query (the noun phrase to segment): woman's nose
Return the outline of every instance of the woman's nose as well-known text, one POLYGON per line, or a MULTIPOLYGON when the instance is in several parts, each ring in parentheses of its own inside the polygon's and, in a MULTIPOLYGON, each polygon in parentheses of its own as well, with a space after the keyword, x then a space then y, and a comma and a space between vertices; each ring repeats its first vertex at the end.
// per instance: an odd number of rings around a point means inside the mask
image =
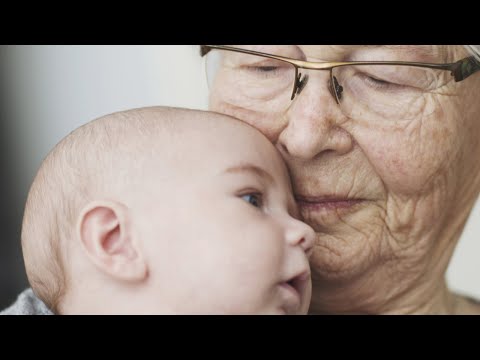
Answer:
POLYGON ((291 217, 287 231, 286 238, 288 244, 294 246, 300 246, 305 252, 309 257, 312 252, 315 241, 315 233, 313 229, 307 224, 301 221, 291 217))
POLYGON ((328 76, 324 72, 321 76, 313 76, 310 73, 308 83, 296 97, 288 111, 286 121, 288 122, 279 135, 277 144, 278 144, 282 152, 293 158, 299 158, 303 160, 309 160, 315 158, 318 154, 328 151, 333 151, 341 155, 350 151, 353 146, 353 141, 351 136, 343 127, 346 120, 328 87, 328 76))

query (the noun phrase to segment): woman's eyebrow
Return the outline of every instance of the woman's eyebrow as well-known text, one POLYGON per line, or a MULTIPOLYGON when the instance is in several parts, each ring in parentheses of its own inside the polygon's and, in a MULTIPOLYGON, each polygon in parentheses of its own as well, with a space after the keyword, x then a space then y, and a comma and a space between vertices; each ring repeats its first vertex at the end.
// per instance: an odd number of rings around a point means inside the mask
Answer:
POLYGON ((250 163, 242 163, 226 169, 223 173, 224 174, 245 173, 249 173, 266 180, 268 183, 272 184, 275 182, 273 176, 270 174, 265 170, 260 167, 257 166, 250 163))
POLYGON ((409 52, 422 55, 431 55, 436 56, 445 54, 445 47, 441 45, 366 45, 367 47, 376 48, 383 48, 391 50, 397 50, 402 51, 409 52))
POLYGON ((370 50, 375 53, 375 50, 383 50, 392 53, 398 52, 398 54, 415 56, 424 59, 433 61, 437 58, 441 59, 440 61, 445 60, 447 53, 446 47, 442 45, 391 45, 366 44, 362 45, 331 45, 319 46, 313 45, 301 46, 306 53, 309 54, 308 57, 319 58, 323 61, 334 61, 343 56, 350 54, 351 52, 362 51, 368 52, 370 50))

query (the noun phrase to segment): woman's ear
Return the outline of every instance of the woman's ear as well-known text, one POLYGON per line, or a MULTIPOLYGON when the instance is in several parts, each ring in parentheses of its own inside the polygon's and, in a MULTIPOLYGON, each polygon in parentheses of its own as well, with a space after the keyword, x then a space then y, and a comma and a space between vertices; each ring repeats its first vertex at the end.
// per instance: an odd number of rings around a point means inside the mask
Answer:
POLYGON ((95 201, 87 205, 81 212, 77 228, 77 235, 81 242, 86 253, 93 263, 103 272, 119 280, 138 282, 144 280, 147 276, 148 272, 147 265, 141 250, 138 239, 135 238, 131 228, 131 218, 127 207, 120 203, 112 201, 95 201))

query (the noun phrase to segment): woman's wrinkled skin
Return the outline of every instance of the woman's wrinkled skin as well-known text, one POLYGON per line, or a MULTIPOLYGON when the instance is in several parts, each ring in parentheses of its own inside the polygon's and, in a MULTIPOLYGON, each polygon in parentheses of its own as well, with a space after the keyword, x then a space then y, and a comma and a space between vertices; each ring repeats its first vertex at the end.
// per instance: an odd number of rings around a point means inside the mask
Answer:
MULTIPOLYGON (((422 109, 414 119, 393 122, 383 121, 372 123, 368 118, 350 119, 344 116, 327 89, 328 72, 317 72, 284 114, 259 113, 236 107, 222 101, 218 95, 222 90, 221 82, 211 89, 210 109, 238 117, 259 129, 274 143, 287 163, 292 176, 293 185, 303 217, 316 231, 316 245, 311 261, 314 283, 310 313, 370 313, 375 314, 432 313, 439 314, 480 312, 480 306, 450 292, 446 286, 445 273, 452 254, 480 190, 480 103, 479 98, 480 74, 476 73, 459 84, 449 77, 443 86, 422 96, 422 109), (337 201, 335 207, 325 199, 337 201)), ((345 46, 301 46, 282 48, 257 45, 256 50, 268 52, 291 51, 282 55, 314 61, 327 61, 353 59, 363 51, 369 51, 370 60, 380 60, 394 56, 399 60, 438 62, 452 62, 469 55, 462 46, 403 46, 370 48, 345 46)))

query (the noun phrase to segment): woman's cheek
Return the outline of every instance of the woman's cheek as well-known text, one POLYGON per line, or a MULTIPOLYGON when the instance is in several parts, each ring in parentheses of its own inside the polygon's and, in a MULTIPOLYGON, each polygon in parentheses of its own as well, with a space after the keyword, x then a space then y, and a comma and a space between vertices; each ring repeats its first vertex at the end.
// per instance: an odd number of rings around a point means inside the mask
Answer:
MULTIPOLYGON (((438 146, 434 143, 430 144, 423 142, 412 141, 412 139, 401 137, 391 137, 383 135, 376 139, 369 139, 369 141, 364 143, 363 151, 377 174, 381 179, 387 191, 396 194, 406 196, 411 196, 421 192, 428 192, 428 187, 433 185, 435 176, 443 176, 448 173, 449 168, 448 149, 444 146, 438 146)), ((358 145, 362 146, 361 141, 358 145)))

